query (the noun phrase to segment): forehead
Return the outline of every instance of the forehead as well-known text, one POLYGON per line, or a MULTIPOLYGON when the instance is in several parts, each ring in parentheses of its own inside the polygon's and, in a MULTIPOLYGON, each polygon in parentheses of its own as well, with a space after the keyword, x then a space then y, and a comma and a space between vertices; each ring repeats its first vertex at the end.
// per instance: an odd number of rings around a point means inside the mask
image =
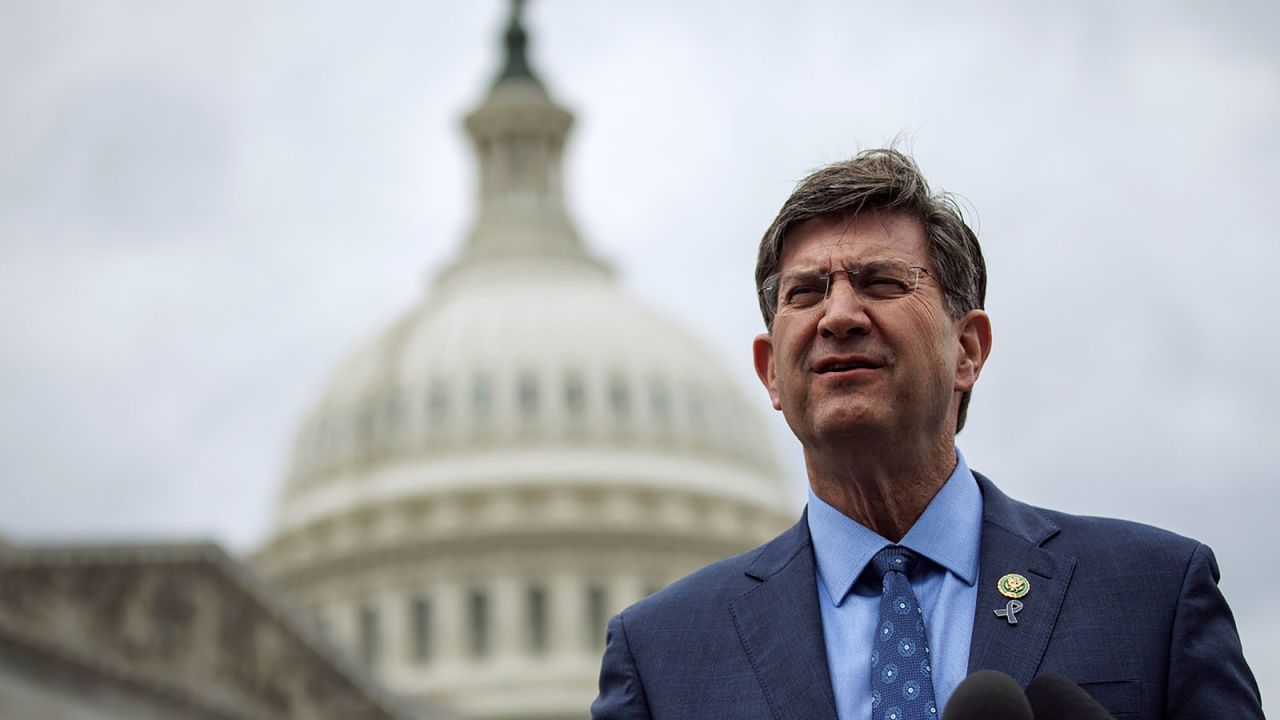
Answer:
POLYGON ((918 219, 902 213, 873 211, 859 214, 834 214, 815 217, 796 224, 786 234, 779 260, 779 272, 800 268, 814 268, 824 270, 867 260, 887 257, 904 260, 927 267, 927 249, 923 225, 918 219))

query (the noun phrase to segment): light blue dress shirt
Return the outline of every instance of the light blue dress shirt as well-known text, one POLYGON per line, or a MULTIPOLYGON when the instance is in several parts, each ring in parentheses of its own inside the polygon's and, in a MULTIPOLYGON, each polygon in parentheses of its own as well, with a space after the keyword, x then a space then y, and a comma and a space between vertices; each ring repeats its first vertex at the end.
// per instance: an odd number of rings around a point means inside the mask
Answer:
MULTIPOLYGON (((937 708, 942 710, 956 687, 966 677, 976 600, 983 502, 981 491, 958 449, 956 470, 900 543, 921 556, 909 578, 925 619, 937 708)), ((839 720, 868 720, 871 711, 870 674, 870 651, 879 616, 881 582, 861 575, 875 553, 892 543, 823 502, 810 490, 807 516, 817 564, 817 584, 827 656, 839 720)))

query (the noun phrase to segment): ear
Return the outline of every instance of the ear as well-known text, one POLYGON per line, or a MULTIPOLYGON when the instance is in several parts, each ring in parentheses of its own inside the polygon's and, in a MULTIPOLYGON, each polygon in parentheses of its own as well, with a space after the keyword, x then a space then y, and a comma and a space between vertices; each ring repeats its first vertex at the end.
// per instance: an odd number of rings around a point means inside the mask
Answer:
POLYGON ((773 358, 773 352, 771 335, 766 332, 757 336, 753 341, 752 348, 755 368, 758 376, 768 392, 775 410, 782 410, 776 386, 776 376, 773 358))
POLYGON ((992 341, 992 331, 989 316, 982 310, 974 309, 965 314, 957 323, 958 334, 958 360, 954 388, 955 392, 969 392, 975 385, 991 349, 992 341))

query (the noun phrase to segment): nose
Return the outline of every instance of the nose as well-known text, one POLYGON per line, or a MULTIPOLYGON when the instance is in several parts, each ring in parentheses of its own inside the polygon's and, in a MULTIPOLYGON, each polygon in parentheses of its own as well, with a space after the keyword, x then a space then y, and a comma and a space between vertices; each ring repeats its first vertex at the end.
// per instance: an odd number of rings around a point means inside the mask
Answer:
POLYGON ((825 302, 821 310, 822 314, 818 327, 821 334, 829 338, 841 338, 868 333, 870 325, 870 320, 865 311, 865 301, 855 289, 850 273, 837 271, 830 276, 825 302))

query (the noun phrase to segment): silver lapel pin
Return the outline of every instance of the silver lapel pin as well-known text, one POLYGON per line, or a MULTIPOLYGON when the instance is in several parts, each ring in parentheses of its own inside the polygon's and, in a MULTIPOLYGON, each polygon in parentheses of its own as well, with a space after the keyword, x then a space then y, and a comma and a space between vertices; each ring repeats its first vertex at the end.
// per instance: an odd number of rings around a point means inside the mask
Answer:
POLYGON ((1003 609, 994 609, 995 616, 1005 617, 1010 625, 1017 624, 1016 613, 1023 609, 1023 603, 1016 599, 1010 599, 1003 609))

